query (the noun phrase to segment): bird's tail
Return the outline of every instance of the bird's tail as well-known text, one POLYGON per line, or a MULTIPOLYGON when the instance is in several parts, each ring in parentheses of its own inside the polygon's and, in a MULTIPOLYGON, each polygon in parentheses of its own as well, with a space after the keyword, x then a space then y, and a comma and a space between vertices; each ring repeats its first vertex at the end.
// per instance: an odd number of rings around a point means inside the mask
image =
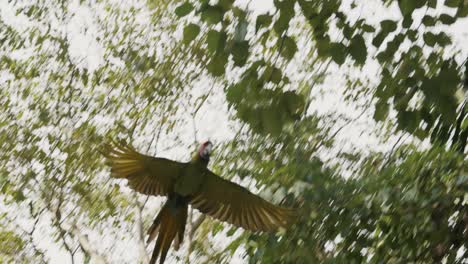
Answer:
POLYGON ((187 203, 180 204, 169 198, 168 200, 161 210, 148 231, 148 238, 147 243, 151 242, 158 235, 152 257, 149 264, 155 264, 159 255, 160 257, 160 264, 164 263, 168 251, 173 240, 175 239, 174 248, 177 250, 182 242, 184 235, 185 228, 187 217, 188 206, 187 203))

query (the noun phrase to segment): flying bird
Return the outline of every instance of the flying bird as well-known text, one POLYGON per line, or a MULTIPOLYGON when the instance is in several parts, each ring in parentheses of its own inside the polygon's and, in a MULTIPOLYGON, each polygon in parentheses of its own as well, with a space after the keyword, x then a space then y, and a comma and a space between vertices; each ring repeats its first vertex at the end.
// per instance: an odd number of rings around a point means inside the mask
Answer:
POLYGON ((111 177, 127 179, 130 187, 138 192, 148 195, 166 196, 167 200, 149 229, 147 244, 157 237, 150 264, 155 264, 159 256, 160 264, 164 263, 168 251, 173 241, 175 250, 179 248, 183 240, 187 217, 188 205, 214 218, 251 231, 273 231, 281 227, 286 227, 294 221, 296 214, 296 209, 277 206, 252 193, 242 186, 224 179, 207 169, 213 144, 209 140, 201 145, 190 162, 179 162, 159 157, 154 157, 142 154, 124 142, 105 144, 102 152, 111 168, 111 177))

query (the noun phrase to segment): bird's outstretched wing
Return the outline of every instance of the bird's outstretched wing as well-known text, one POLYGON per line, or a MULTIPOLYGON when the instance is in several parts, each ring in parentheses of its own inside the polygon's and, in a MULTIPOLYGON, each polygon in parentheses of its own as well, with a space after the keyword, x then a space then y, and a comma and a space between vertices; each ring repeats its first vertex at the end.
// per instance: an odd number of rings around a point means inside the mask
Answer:
POLYGON ((102 154, 107 158, 107 162, 111 167, 111 176, 115 178, 126 178, 130 187, 138 192, 149 195, 168 195, 177 177, 183 169, 186 164, 162 158, 158 158, 145 155, 139 153, 131 146, 123 142, 117 143, 112 141, 112 144, 105 144, 102 150, 102 154))
POLYGON ((280 227, 286 227, 294 221, 297 214, 296 210, 277 206, 268 202, 239 185, 221 178, 207 169, 206 168, 204 182, 199 191, 194 194, 190 202, 192 206, 201 212, 209 215, 215 218, 252 231, 271 231, 276 230, 280 227))

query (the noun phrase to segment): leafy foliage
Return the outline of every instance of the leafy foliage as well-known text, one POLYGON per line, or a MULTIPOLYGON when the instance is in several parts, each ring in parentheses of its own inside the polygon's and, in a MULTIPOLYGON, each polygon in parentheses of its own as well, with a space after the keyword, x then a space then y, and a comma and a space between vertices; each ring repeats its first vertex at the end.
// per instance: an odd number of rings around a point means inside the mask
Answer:
POLYGON ((3 231, 3 229, 0 233, 0 261, 5 262, 11 262, 15 259, 18 259, 17 260, 21 258, 20 254, 21 252, 24 248, 24 241, 17 235, 10 231, 3 231))

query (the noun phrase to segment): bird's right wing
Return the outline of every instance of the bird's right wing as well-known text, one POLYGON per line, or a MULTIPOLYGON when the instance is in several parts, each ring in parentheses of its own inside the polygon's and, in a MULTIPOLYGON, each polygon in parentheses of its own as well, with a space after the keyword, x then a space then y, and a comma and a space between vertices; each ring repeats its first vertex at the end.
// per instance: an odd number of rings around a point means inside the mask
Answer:
POLYGON ((226 180, 206 169, 204 181, 199 191, 195 193, 190 201, 191 205, 198 210, 215 218, 252 231, 272 231, 276 230, 280 227, 286 227, 294 221, 297 215, 296 209, 284 208, 273 204, 252 193, 245 188, 235 183, 226 180))
POLYGON ((176 179, 180 174, 186 164, 162 158, 158 158, 150 156, 144 155, 138 152, 131 146, 123 142, 119 143, 114 142, 111 144, 105 144, 101 153, 106 157, 108 163, 111 167, 111 176, 115 178, 126 178, 130 187, 138 192, 149 195, 168 195, 176 179))

